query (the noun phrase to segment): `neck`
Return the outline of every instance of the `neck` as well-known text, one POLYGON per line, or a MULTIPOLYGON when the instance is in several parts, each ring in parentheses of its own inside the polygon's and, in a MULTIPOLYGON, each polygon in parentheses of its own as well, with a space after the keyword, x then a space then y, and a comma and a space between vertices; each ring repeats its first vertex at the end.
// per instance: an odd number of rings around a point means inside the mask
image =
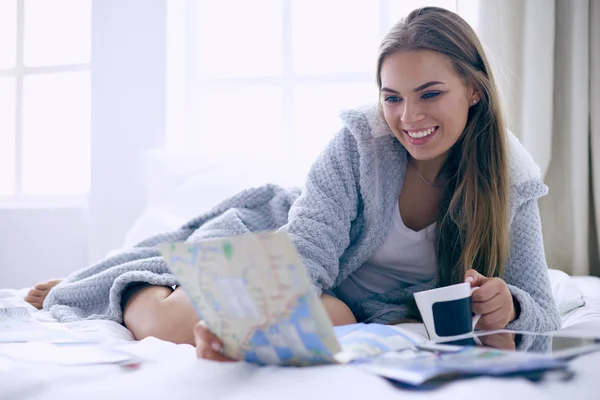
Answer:
POLYGON ((428 182, 433 183, 440 183, 441 179, 443 184, 443 168, 448 157, 447 152, 433 159, 429 160, 417 160, 411 157, 410 159, 414 166, 418 171, 428 182))

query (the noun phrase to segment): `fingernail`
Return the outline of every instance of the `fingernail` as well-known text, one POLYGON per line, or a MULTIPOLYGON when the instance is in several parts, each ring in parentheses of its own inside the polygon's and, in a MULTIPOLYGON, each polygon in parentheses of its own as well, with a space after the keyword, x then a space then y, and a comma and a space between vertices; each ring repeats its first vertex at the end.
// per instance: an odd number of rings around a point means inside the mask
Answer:
POLYGON ((466 276, 465 282, 471 282, 473 281, 473 277, 472 276, 468 276, 467 278, 466 276))
POLYGON ((211 345, 212 349, 216 351, 221 351, 221 346, 218 342, 214 341, 216 342, 212 342, 211 345))

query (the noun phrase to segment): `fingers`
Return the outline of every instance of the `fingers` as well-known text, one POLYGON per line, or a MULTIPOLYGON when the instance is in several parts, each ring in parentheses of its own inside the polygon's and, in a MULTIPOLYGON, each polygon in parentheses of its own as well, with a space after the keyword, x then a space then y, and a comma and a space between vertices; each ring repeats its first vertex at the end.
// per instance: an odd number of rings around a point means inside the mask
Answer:
POLYGON ((494 312, 502 308, 505 304, 504 298, 498 294, 490 299, 485 300, 481 301, 477 301, 473 297, 472 310, 474 313, 479 314, 483 316, 494 312))
POLYGON ((480 330, 487 330, 504 329, 507 324, 507 314, 503 308, 501 308, 493 312, 485 315, 482 315, 477 324, 476 328, 480 330))
POLYGON ((471 287, 477 287, 481 286, 486 283, 489 279, 482 275, 474 269, 471 269, 466 272, 465 277, 465 282, 469 282, 471 283, 471 287))
POLYGON ((489 280, 484 284, 477 290, 472 293, 473 302, 485 302, 490 301, 503 291, 505 285, 502 280, 498 278, 494 278, 489 280))
POLYGON ((499 278, 490 278, 477 290, 472 293, 472 309, 474 313, 482 315, 476 327, 482 330, 503 329, 510 321, 514 312, 514 308, 511 294, 505 282, 499 278))
POLYGON ((217 361, 236 361, 222 354, 222 343, 217 337, 210 332, 203 321, 196 324, 194 331, 197 356, 200 358, 217 361))

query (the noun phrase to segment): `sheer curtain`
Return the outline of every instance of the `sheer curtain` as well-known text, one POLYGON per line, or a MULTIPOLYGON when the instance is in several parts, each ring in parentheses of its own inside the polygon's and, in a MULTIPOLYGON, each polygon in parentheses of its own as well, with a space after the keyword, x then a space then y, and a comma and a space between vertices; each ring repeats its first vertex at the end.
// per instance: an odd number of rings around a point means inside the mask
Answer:
POLYGON ((550 191, 540 202, 546 252, 549 266, 576 275, 600 275, 600 261, 598 257, 598 233, 600 229, 600 219, 596 214, 600 209, 600 29, 597 24, 600 19, 600 0, 507 0, 499 2, 479 1, 479 34, 490 55, 500 81, 511 128, 538 162, 550 191))

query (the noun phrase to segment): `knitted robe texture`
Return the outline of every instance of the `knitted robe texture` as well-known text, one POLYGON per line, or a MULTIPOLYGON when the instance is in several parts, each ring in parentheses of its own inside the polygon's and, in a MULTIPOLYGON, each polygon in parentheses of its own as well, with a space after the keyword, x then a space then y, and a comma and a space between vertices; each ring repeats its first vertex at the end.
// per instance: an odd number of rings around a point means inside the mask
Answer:
MULTIPOLYGON (((407 152, 380 117, 375 105, 341 113, 344 125, 319 156, 311 168, 303 188, 286 188, 270 185, 247 189, 225 200, 175 231, 163 233, 147 239, 131 248, 72 274, 50 292, 43 306, 62 322, 86 319, 107 319, 122 323, 121 294, 130 283, 143 282, 159 285, 174 285, 179 284, 155 246, 160 243, 179 241, 192 241, 237 235, 267 230, 286 230, 293 241, 317 292, 332 290, 371 257, 383 242, 397 204, 407 165, 407 152)), ((540 217, 537 202, 548 190, 533 159, 517 139, 509 132, 510 222, 510 252, 503 278, 515 300, 519 302, 521 315, 506 328, 524 331, 550 331, 560 328, 560 320, 552 295, 544 252, 540 217)), ((359 321, 387 323, 411 317, 409 303, 414 292, 435 287, 438 283, 434 280, 373 296, 349 305, 359 321)))

